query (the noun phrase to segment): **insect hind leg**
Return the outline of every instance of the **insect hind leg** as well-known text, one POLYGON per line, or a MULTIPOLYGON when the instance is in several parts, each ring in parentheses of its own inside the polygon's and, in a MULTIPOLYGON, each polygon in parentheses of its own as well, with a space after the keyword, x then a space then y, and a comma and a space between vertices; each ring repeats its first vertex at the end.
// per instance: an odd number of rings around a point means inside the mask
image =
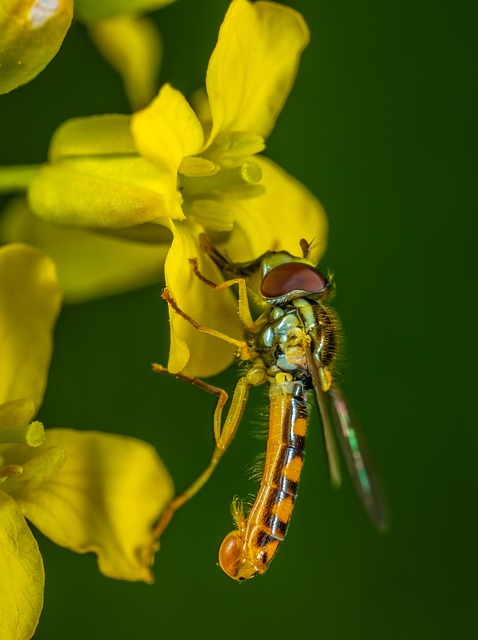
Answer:
POLYGON ((205 469, 192 483, 188 488, 176 496, 163 513, 153 530, 154 543, 153 547, 171 520, 175 512, 194 496, 204 485, 210 477, 235 435, 247 401, 250 387, 261 383, 256 371, 254 376, 247 374, 239 379, 236 385, 227 414, 223 422, 222 413, 228 399, 227 391, 209 384, 197 378, 187 376, 180 373, 172 373, 164 367, 158 364, 153 364, 152 368, 154 372, 172 375, 179 379, 189 382, 213 395, 219 398, 214 412, 214 431, 215 445, 209 465, 205 469))

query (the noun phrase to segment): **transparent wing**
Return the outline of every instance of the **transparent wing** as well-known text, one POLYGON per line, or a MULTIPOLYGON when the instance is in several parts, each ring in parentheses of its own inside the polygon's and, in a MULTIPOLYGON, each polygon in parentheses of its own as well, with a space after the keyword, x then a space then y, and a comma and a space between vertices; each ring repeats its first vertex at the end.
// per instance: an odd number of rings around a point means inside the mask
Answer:
POLYGON ((328 467, 331 483, 336 488, 341 486, 341 478, 340 463, 336 445, 333 433, 333 429, 328 408, 328 404, 321 386, 317 368, 313 360, 311 352, 308 348, 306 351, 308 368, 312 378, 316 395, 318 407, 321 415, 321 420, 324 442, 327 458, 328 467))
POLYGON ((330 396, 330 404, 335 430, 348 470, 360 499, 365 509, 375 526, 382 531, 388 529, 388 515, 385 501, 366 446, 359 427, 352 417, 340 388, 334 383, 326 394, 330 396))

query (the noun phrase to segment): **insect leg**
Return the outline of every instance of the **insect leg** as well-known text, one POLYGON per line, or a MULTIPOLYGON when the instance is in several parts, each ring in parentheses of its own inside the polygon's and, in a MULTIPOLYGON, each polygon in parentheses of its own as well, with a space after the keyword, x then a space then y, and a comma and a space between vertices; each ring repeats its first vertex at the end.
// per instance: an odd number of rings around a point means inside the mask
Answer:
POLYGON ((241 277, 228 280, 218 284, 215 283, 206 278, 199 270, 198 265, 198 260, 193 257, 190 261, 195 275, 203 282, 215 290, 220 291, 230 287, 236 284, 238 285, 238 311, 240 319, 245 329, 250 331, 254 329, 255 324, 252 318, 247 293, 247 288, 245 279, 241 277))
POLYGON ((246 341, 242 340, 236 339, 215 329, 207 327, 201 325, 179 307, 174 299, 171 295, 168 288, 165 288, 162 293, 161 296, 176 313, 186 320, 200 332, 205 334, 210 335, 236 346, 239 357, 243 360, 250 360, 250 351, 246 341))
POLYGON ((215 447, 209 465, 187 489, 175 497, 169 505, 154 528, 154 539, 157 540, 169 523, 174 513, 198 492, 211 476, 219 461, 227 449, 236 432, 246 404, 250 387, 259 384, 263 381, 257 374, 257 370, 254 368, 244 376, 239 379, 234 390, 230 406, 225 419, 222 422, 222 411, 228 399, 227 391, 209 384, 199 379, 179 374, 173 374, 160 365, 155 364, 151 366, 155 372, 173 375, 179 379, 187 381, 219 398, 214 413, 214 427, 215 447))

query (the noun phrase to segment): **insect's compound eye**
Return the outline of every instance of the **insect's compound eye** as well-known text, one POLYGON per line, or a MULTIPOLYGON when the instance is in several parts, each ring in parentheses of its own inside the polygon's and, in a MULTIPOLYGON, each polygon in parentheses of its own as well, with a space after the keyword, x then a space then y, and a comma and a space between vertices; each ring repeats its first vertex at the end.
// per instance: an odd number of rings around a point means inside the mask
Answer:
POLYGON ((323 290, 328 286, 328 282, 324 275, 312 266, 298 262, 289 262, 277 266, 270 270, 264 278, 261 285, 261 292, 264 297, 269 298, 274 298, 283 296, 295 291, 301 291, 317 293, 323 290))

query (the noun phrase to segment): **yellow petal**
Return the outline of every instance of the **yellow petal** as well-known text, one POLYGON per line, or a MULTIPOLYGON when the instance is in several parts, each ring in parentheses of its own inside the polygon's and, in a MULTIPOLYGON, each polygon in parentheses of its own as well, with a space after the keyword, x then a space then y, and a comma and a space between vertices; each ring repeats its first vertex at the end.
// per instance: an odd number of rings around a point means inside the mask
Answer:
POLYGON ((125 155, 136 155, 136 150, 130 130, 130 116, 119 114, 103 115, 70 119, 60 125, 53 135, 49 151, 49 161, 54 162, 64 158, 104 156, 120 154, 125 155))
POLYGON ((210 132, 212 124, 212 117, 210 105, 205 86, 203 86, 191 93, 188 97, 189 101, 202 125, 204 131, 208 133, 207 138, 210 132))
POLYGON ((85 432, 62 429, 46 430, 46 441, 39 451, 58 446, 66 452, 66 462, 58 471, 39 484, 27 482, 17 494, 17 500, 24 514, 45 535, 58 544, 79 553, 92 551, 97 554, 99 568, 104 575, 117 579, 151 581, 149 548, 152 542, 151 527, 173 495, 173 485, 169 475, 152 446, 136 439, 96 432, 85 432))
MULTIPOLYGON (((37 173, 29 185, 28 196, 29 205, 34 213, 49 222, 80 227, 105 228, 122 228, 144 223, 166 215, 165 196, 161 191, 163 187, 157 173, 148 161, 139 157, 118 157, 105 158, 77 158, 62 162, 43 166, 37 173)), ((184 216, 179 208, 178 215, 184 216)))
POLYGON ((42 559, 36 542, 19 508, 13 499, 0 490, 0 627, 2 640, 28 640, 32 637, 37 626, 43 605, 44 581, 44 571, 42 559))
POLYGON ((202 146, 203 140, 203 132, 200 122, 182 94, 166 83, 161 89, 158 95, 149 106, 133 115, 131 127, 133 135, 138 151, 155 165, 165 192, 166 206, 166 216, 173 218, 181 219, 180 208, 180 203, 177 191, 177 175, 182 159, 187 156, 196 154, 202 146))
POLYGON ((263 174, 262 183, 265 187, 265 192, 250 199, 237 199, 229 203, 236 216, 236 227, 227 246, 227 251, 233 261, 245 261, 255 259, 267 250, 285 250, 296 256, 302 256, 299 241, 303 238, 312 243, 310 259, 316 264, 325 251, 327 240, 328 222, 323 208, 319 202, 307 188, 267 158, 255 156, 254 160, 260 164, 263 174))
POLYGON ((157 283, 163 279, 163 267, 169 244, 151 244, 120 239, 98 233, 73 229, 66 229, 46 223, 31 213, 24 198, 20 197, 10 201, 3 213, 0 223, 0 240, 6 242, 24 241, 45 251, 55 262, 66 303, 75 303, 124 292, 148 285, 157 283))
POLYGON ((5 93, 30 81, 42 71, 56 54, 69 28, 72 19, 73 7, 73 0, 58 0, 54 2, 47 2, 43 0, 1 0, 0 5, 0 93, 5 93))
POLYGON ((160 34, 155 23, 149 19, 122 15, 111 19, 92 23, 88 29, 90 37, 104 57, 122 77, 130 104, 133 110, 141 109, 152 100, 157 91, 157 81, 162 54, 162 44, 160 34))
POLYGON ((27 424, 32 420, 38 410, 31 399, 15 399, 4 403, 0 404, 0 427, 27 424))
POLYGON ((296 74, 300 56, 309 39, 308 29, 301 15, 292 9, 272 2, 249 2, 245 0, 233 0, 221 27, 217 44, 211 57, 207 72, 206 85, 211 107, 213 126, 210 141, 221 131, 237 131, 254 133, 266 137, 272 129, 292 86, 296 74))
POLYGON ((61 293, 54 265, 51 260, 36 249, 20 244, 14 244, 0 248, 0 361, 2 365, 2 373, 0 377, 0 403, 19 398, 31 398, 38 409, 43 397, 52 349, 52 330, 60 307, 61 293))
MULTIPOLYGON (((189 258, 198 258, 200 270, 205 277, 215 282, 220 282, 224 279, 210 260, 205 257, 198 247, 197 238, 202 228, 189 222, 184 222, 173 225, 174 238, 165 265, 166 284, 179 307, 200 324, 220 331, 235 338, 240 338, 242 333, 238 317, 236 300, 230 289, 217 292, 198 279, 194 274, 189 262, 189 258)), ((220 372, 231 363, 235 350, 233 346, 217 338, 202 334, 170 308, 169 312, 170 318, 171 342, 168 368, 174 372, 182 371, 188 375, 204 377, 220 372)))

